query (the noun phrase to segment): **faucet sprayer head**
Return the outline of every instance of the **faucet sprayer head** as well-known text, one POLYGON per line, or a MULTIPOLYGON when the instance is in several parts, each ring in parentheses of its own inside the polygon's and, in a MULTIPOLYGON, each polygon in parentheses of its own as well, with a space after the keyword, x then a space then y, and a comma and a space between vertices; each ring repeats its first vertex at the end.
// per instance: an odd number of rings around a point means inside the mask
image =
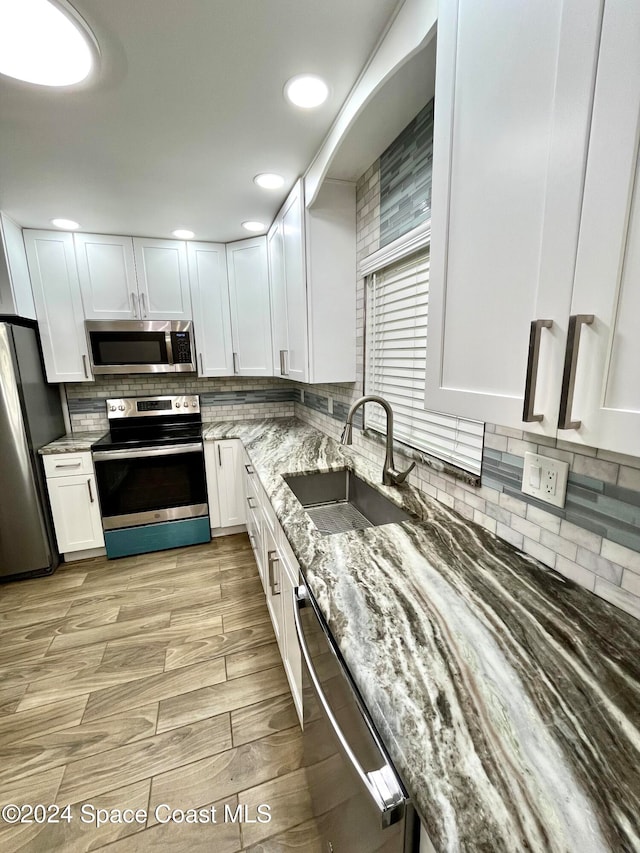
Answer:
POLYGON ((341 445, 352 445, 352 424, 349 422, 347 422, 343 430, 341 438, 341 445))

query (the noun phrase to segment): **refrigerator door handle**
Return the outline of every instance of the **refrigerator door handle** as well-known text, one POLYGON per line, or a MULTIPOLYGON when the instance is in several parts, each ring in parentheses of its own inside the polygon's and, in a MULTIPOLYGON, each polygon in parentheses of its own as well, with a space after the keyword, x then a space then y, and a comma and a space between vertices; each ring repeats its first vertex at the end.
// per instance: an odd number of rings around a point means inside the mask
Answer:
POLYGON ((300 608, 309 606, 305 587, 297 587, 295 591, 294 604, 294 616, 295 628, 304 663, 307 668, 313 690, 324 714, 331 727, 343 753, 351 765, 378 810, 382 829, 390 826, 400 818, 403 812, 405 796, 397 781, 394 769, 386 762, 378 770, 366 772, 359 762, 333 713, 329 703, 324 693, 315 669, 313 665, 300 620, 300 608))

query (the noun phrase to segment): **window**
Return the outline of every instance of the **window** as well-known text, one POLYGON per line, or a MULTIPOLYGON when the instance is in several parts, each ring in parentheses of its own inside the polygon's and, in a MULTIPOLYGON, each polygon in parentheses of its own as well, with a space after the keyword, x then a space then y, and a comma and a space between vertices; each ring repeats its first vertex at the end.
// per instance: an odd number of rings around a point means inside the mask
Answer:
MULTIPOLYGON (((367 287, 367 322, 366 393, 381 395, 389 401, 394 411, 394 437, 400 442, 476 474, 480 474, 484 423, 424 410, 424 397, 429 290, 429 250, 427 249, 370 275, 367 287)), ((381 406, 366 405, 365 426, 384 434, 386 430, 385 416, 381 406)))

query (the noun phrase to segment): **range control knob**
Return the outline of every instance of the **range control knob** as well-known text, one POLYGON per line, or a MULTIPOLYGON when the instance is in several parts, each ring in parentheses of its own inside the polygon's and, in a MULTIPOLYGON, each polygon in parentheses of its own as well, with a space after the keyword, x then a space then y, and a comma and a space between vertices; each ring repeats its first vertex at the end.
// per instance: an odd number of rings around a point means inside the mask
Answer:
POLYGON ((124 411, 125 410, 125 406, 121 404, 121 405, 118 406, 118 408, 120 411, 124 411))
POLYGON ((175 405, 176 408, 179 408, 180 407, 180 403, 178 402, 176 402, 175 405))
POLYGON ((195 401, 193 401, 191 405, 194 407, 198 406, 197 405, 197 402, 195 401))
POLYGON ((111 412, 116 411, 116 406, 114 405, 112 405, 109 407, 111 412))

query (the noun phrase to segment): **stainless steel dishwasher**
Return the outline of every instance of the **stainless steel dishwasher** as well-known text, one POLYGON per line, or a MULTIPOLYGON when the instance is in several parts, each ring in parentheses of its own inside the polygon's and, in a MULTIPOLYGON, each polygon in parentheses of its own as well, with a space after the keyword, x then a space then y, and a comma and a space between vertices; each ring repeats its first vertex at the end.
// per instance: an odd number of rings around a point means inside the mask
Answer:
POLYGON ((369 715, 347 670, 314 600, 303 584, 296 589, 295 623, 302 654, 302 675, 304 718, 304 763, 315 819, 323 839, 323 853, 411 853, 418 848, 419 826, 412 803, 388 757, 369 715))

